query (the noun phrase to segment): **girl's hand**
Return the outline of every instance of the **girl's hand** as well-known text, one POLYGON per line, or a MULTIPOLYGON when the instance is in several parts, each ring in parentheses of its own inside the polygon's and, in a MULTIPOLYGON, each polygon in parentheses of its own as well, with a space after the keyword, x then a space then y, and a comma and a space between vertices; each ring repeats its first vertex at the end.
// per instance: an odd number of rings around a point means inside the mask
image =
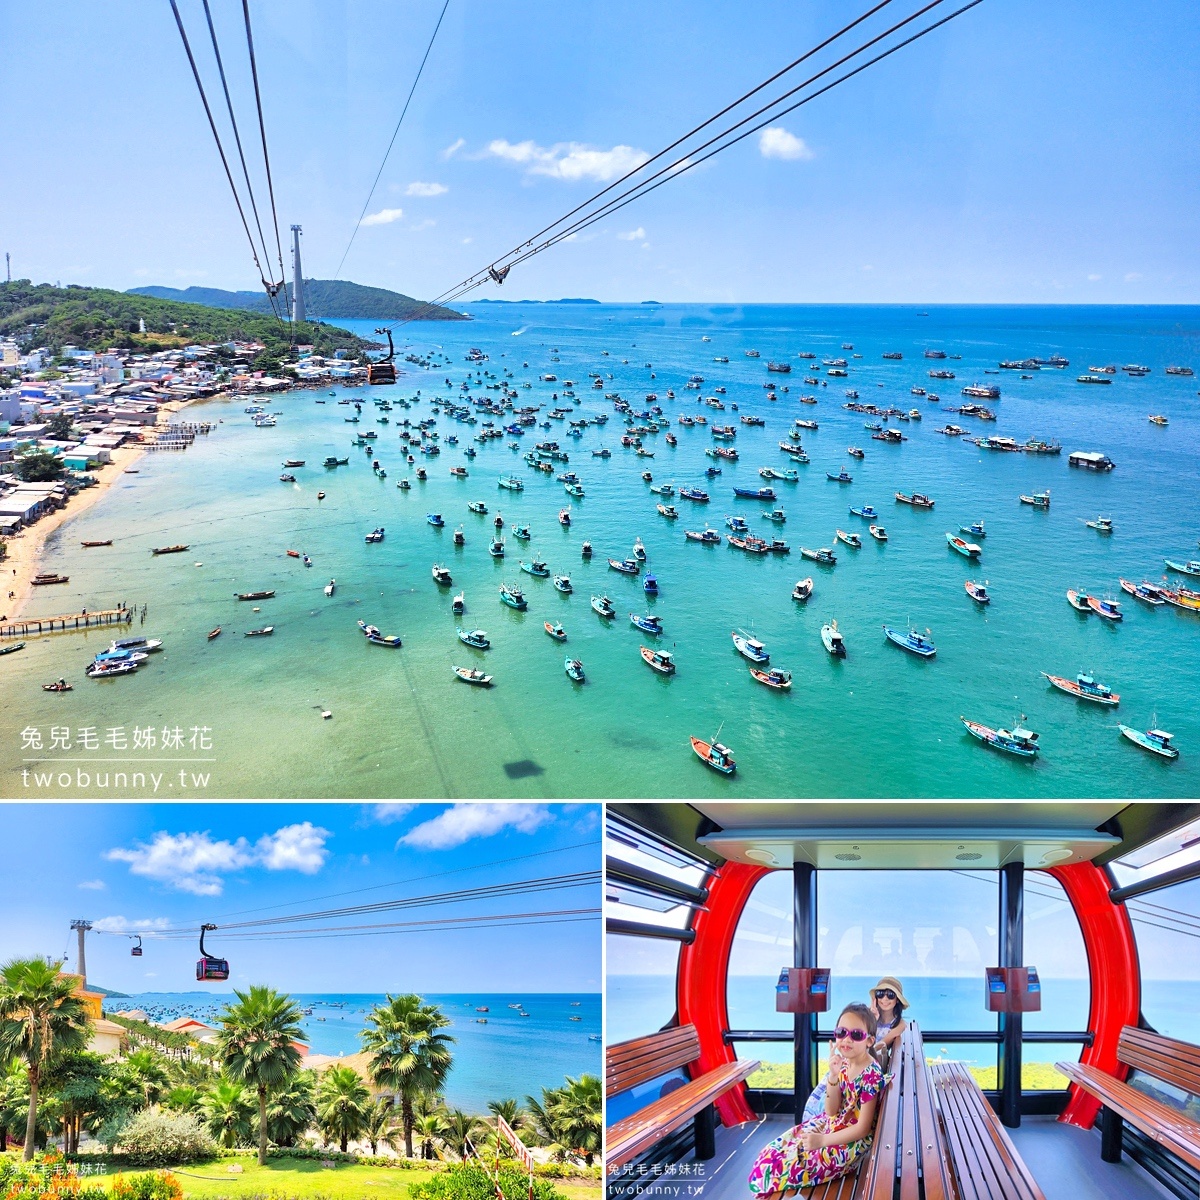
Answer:
POLYGON ((825 1145, 825 1135, 818 1131, 806 1131, 802 1136, 802 1142, 804 1150, 816 1150, 825 1145))
POLYGON ((880 1016, 880 1011, 877 1002, 872 1001, 870 1007, 872 1013, 878 1022, 880 1016))
POLYGON ((831 1052, 828 1077, 828 1082, 832 1087, 838 1084, 840 1075, 846 1068, 846 1059, 836 1050, 831 1052))

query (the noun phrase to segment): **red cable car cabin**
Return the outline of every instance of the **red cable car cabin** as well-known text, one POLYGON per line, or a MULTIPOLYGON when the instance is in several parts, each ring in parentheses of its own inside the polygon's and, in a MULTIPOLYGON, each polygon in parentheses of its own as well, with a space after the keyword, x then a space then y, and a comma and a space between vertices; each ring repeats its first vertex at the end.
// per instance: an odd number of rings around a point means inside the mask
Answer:
POLYGON ((205 924, 201 926, 200 943, 200 952, 201 956, 196 963, 196 981, 222 981, 228 979, 230 973, 228 961, 220 958, 213 957, 207 954, 204 943, 204 935, 206 931, 215 930, 218 926, 211 924, 205 924))
POLYGON ((1152 1200, 1197 1196, 1200 1179, 1200 955, 1200 805, 1120 802, 938 804, 697 802, 609 804, 607 821, 606 1162, 610 1198, 665 1188, 688 1200, 752 1200, 747 1177, 766 1145, 799 1123, 826 1066, 836 1024, 847 1003, 908 1004, 895 1028, 870 1147, 855 1163, 855 1174, 786 1194, 812 1200, 1152 1200))

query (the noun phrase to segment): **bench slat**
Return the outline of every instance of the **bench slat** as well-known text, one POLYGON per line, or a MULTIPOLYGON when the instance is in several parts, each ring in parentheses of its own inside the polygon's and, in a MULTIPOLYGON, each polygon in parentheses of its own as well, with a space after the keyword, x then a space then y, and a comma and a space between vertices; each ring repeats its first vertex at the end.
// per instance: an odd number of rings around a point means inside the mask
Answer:
POLYGON ((1179 1111, 1096 1068, 1075 1062, 1056 1064, 1056 1068, 1080 1087, 1094 1096, 1149 1137, 1194 1167, 1200 1169, 1200 1124, 1192 1121, 1179 1111))
POLYGON ((1129 1066, 1144 1071, 1193 1094, 1200 1093, 1200 1047, 1148 1031, 1127 1026, 1122 1029, 1118 1045, 1118 1060, 1129 1066))
POLYGON ((939 1126, 930 1073, 925 1058, 923 1043, 919 1030, 914 1029, 912 1041, 913 1068, 916 1093, 916 1104, 920 1135, 921 1169, 926 1200, 949 1200, 955 1194, 943 1139, 939 1137, 939 1126))
POLYGON ((608 1094, 615 1095, 668 1072, 685 1066, 698 1058, 700 1052, 698 1035, 694 1026, 689 1024, 614 1045, 606 1049, 606 1085, 608 1094))

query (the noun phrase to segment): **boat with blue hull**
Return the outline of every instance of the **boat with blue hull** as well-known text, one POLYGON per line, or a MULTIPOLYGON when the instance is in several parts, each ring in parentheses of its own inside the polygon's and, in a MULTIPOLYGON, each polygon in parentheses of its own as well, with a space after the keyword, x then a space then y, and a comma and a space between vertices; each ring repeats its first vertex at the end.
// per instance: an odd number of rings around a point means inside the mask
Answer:
POLYGON ((1077 698, 1109 706, 1119 705, 1120 697, 1105 685, 1097 681, 1091 673, 1080 672, 1075 680, 1041 672, 1053 687, 1077 698))
POLYGON ((1174 760, 1179 757, 1179 750, 1172 745, 1173 734, 1154 728, 1143 732, 1122 724, 1118 726, 1122 735, 1141 748, 1161 757, 1174 760))
POLYGON ((767 487, 763 487, 755 489, 748 488, 734 487, 734 493, 735 497, 764 501, 776 501, 776 494, 773 488, 767 487))
POLYGON ((910 653, 922 658, 933 658, 936 654, 936 647, 930 638, 928 629, 924 635, 911 628, 906 631, 896 629, 885 624, 883 628, 885 635, 889 641, 910 653))
POLYGON ((641 615, 631 612, 629 615, 630 623, 643 632, 656 636, 661 636, 663 632, 661 618, 651 614, 641 615))
POLYGON ((960 715, 960 720, 970 734, 991 748, 1028 759, 1035 758, 1039 752, 1038 734, 1015 723, 1012 730, 1002 729, 993 729, 960 715))

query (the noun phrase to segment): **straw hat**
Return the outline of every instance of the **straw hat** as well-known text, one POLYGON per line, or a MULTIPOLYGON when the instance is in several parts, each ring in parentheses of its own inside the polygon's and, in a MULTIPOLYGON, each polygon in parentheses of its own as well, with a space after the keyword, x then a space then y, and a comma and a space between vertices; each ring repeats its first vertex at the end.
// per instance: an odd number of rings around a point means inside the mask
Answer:
POLYGON ((881 978, 870 990, 869 997, 870 1003, 875 1003, 875 991, 889 989, 894 992, 899 1003, 905 1008, 909 1008, 909 1003, 903 992, 902 986, 898 979, 889 976, 881 978))

